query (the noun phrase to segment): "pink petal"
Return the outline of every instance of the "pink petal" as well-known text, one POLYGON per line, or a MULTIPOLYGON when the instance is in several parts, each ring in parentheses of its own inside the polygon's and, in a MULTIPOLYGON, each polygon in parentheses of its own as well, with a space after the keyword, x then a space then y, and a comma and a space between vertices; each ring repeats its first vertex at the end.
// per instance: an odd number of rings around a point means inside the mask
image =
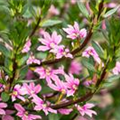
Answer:
POLYGON ((74 22, 74 26, 75 30, 79 31, 79 26, 77 22, 74 22))
POLYGON ((94 104, 90 103, 86 103, 84 106, 87 108, 91 108, 95 106, 94 104))
POLYGON ((0 115, 5 115, 6 114, 4 110, 2 109, 0 109, 0 115))
POLYGON ((49 47, 45 46, 40 46, 36 49, 39 51, 46 51, 50 49, 49 47))
POLYGON ((31 114, 29 115, 31 119, 36 119, 34 120, 38 119, 41 119, 41 116, 37 115, 33 115, 31 114))
POLYGON ((36 93, 39 93, 41 90, 41 86, 39 85, 37 85, 34 89, 36 93))
POLYGON ((68 115, 74 110, 72 109, 61 109, 63 108, 59 109, 58 110, 61 114, 68 115))
POLYGON ((17 104, 14 104, 15 109, 19 111, 20 112, 24 112, 25 110, 21 105, 16 103, 17 104))
POLYGON ((7 104, 5 103, 0 103, 0 108, 6 108, 7 106, 7 104))

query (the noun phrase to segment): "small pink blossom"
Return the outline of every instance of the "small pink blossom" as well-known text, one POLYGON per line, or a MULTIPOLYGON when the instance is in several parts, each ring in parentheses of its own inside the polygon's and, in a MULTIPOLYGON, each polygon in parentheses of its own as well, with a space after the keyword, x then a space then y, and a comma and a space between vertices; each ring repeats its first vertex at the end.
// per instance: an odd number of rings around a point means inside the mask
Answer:
POLYGON ((37 94, 41 91, 41 86, 39 84, 35 86, 35 83, 31 82, 29 85, 25 83, 23 84, 25 85, 23 85, 27 92, 25 93, 29 95, 31 96, 29 97, 32 97, 37 94))
POLYGON ((70 0, 71 4, 76 4, 77 0, 70 0))
POLYGON ((116 65, 113 69, 113 74, 118 75, 120 74, 120 62, 116 62, 116 65))
POLYGON ((61 108, 62 109, 58 109, 58 112, 61 114, 68 115, 73 111, 72 107, 71 109, 61 108))
POLYGON ((55 53, 56 57, 56 59, 59 59, 63 57, 63 56, 69 58, 73 58, 73 57, 68 48, 64 48, 66 47, 62 45, 57 47, 53 50, 50 51, 54 53, 55 53))
POLYGON ((80 105, 75 105, 77 109, 83 117, 85 114, 86 114, 91 117, 92 117, 92 114, 96 115, 98 114, 94 111, 89 109, 95 106, 93 105, 95 104, 89 103, 86 104, 81 107, 80 105))
POLYGON ((7 104, 2 102, 0 102, 0 115, 5 115, 6 113, 4 109, 5 108, 7 107, 7 104))
POLYGON ((54 83, 51 83, 53 82, 48 83, 48 86, 52 89, 56 91, 62 92, 63 94, 67 94, 67 88, 66 83, 62 81, 57 77, 54 81, 54 83))
POLYGON ((81 39, 86 37, 87 33, 85 28, 84 28, 80 30, 79 27, 78 23, 76 22, 74 22, 74 26, 70 25, 68 25, 68 28, 63 28, 64 31, 68 34, 67 37, 67 38, 71 38, 73 40, 78 38, 82 38, 81 39))
POLYGON ((39 111, 43 110, 44 111, 47 116, 49 112, 54 113, 55 113, 56 115, 57 111, 51 108, 45 103, 44 102, 42 99, 35 95, 32 101, 36 104, 34 108, 34 110, 39 111))
POLYGON ((57 33, 55 30, 50 37, 50 34, 46 32, 43 33, 43 37, 45 38, 40 38, 39 41, 44 45, 40 45, 37 49, 39 51, 45 51, 53 49, 57 47, 62 40, 62 39, 61 35, 57 35, 57 33))
POLYGON ((94 48, 90 46, 82 53, 83 58, 84 57, 90 58, 88 57, 92 56, 95 60, 97 62, 99 63, 97 64, 101 64, 101 60, 98 55, 94 48))
POLYGON ((14 104, 15 109, 18 111, 17 116, 18 116, 23 120, 32 120, 41 119, 41 116, 37 115, 29 114, 29 112, 24 109, 21 105, 16 103, 17 104, 14 104))
POLYGON ((2 120, 14 120, 14 119, 11 115, 16 112, 12 110, 6 110, 5 112, 6 114, 2 116, 2 120))
POLYGON ((22 52, 22 53, 26 53, 30 51, 31 43, 31 41, 29 39, 24 46, 22 52))
POLYGON ((50 67, 45 68, 43 67, 39 67, 35 69, 35 72, 39 74, 41 80, 42 79, 47 79, 45 80, 49 83, 51 80, 52 79, 56 79, 58 74, 64 74, 64 71, 62 67, 61 67, 58 69, 53 69, 50 67))
POLYGON ((68 74, 63 75, 65 76, 66 83, 65 83, 68 89, 67 92, 67 96, 73 96, 75 92, 78 88, 80 82, 79 79, 74 78, 72 74, 66 75, 68 74))
POLYGON ((85 80, 87 81, 83 82, 83 85, 87 87, 89 87, 92 83, 93 85, 93 81, 91 80, 85 80))
POLYGON ((11 94, 12 100, 13 101, 15 101, 17 98, 23 101, 25 101, 25 98, 21 95, 25 95, 26 93, 25 89, 19 85, 15 85, 15 86, 11 94))
POLYGON ((93 11, 91 9, 90 4, 87 0, 86 5, 87 11, 88 11, 91 16, 93 13, 93 11))
POLYGON ((109 8, 113 8, 117 7, 117 4, 112 2, 108 4, 105 6, 109 8))
POLYGON ((106 23, 104 19, 102 22, 102 29, 105 30, 106 30, 106 23))
POLYGON ((74 59, 71 63, 69 70, 69 73, 74 74, 78 74, 76 75, 80 74, 81 70, 82 70, 82 66, 81 66, 80 62, 79 62, 75 60, 74 59))
POLYGON ((59 13, 60 13, 58 9, 54 7, 56 6, 52 5, 51 4, 49 11, 48 9, 49 14, 54 15, 59 15, 59 13))
POLYGON ((45 32, 45 30, 41 28, 39 30, 39 34, 42 36, 44 36, 45 32))
POLYGON ((40 65, 41 61, 40 63, 40 60, 36 59, 34 55, 30 55, 30 56, 27 61, 27 65, 34 64, 32 63, 40 65))

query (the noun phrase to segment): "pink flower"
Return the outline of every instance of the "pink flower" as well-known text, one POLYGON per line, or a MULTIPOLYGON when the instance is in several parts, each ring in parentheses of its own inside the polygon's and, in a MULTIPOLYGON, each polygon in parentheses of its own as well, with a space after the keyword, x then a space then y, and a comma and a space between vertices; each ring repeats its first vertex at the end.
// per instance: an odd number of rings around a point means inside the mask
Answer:
POLYGON ((45 30, 41 28, 40 27, 39 32, 40 36, 44 36, 45 32, 45 30))
POLYGON ((22 52, 22 53, 26 53, 30 51, 31 43, 31 41, 29 39, 24 46, 22 52))
POLYGON ((76 75, 80 74, 81 70, 82 70, 82 66, 81 66, 80 62, 79 62, 75 60, 74 59, 71 63, 69 70, 69 73, 74 74, 78 74, 76 75))
POLYGON ((56 57, 56 59, 59 59, 63 57, 63 56, 69 58, 73 58, 72 54, 70 53, 69 49, 65 48, 66 47, 62 45, 55 48, 56 49, 49 51, 55 53, 56 57))
POLYGON ((35 84, 33 82, 29 84, 29 85, 25 83, 23 84, 25 85, 23 85, 26 90, 28 95, 30 95, 30 97, 32 97, 37 94, 41 91, 41 86, 39 84, 35 86, 35 84))
POLYGON ((40 38, 39 41, 44 45, 40 45, 37 49, 39 51, 45 51, 50 50, 56 48, 61 41, 62 39, 61 35, 57 35, 57 33, 55 30, 50 37, 50 34, 46 32, 43 33, 43 37, 45 38, 40 38))
POLYGON ((71 4, 76 4, 77 0, 71 0, 71 2, 70 0, 71 4))
POLYGON ((67 38, 71 38, 73 40, 77 38, 81 38, 81 39, 86 37, 87 33, 85 28, 84 28, 80 30, 79 27, 79 26, 77 22, 74 22, 74 26, 68 25, 68 28, 63 28, 64 31, 68 34, 67 37, 67 38))
POLYGON ((23 101, 25 101, 25 98, 22 96, 20 95, 25 95, 26 94, 26 90, 22 87, 19 85, 15 85, 15 86, 11 94, 12 98, 12 101, 15 101, 16 99, 17 98, 23 101))
POLYGON ((0 102, 0 115, 5 115, 6 113, 4 109, 5 108, 7 107, 7 104, 2 102, 0 102))
POLYGON ((39 67, 35 69, 35 72, 39 74, 41 80, 42 79, 47 79, 45 80, 49 83, 51 80, 52 79, 56 79, 58 74, 64 74, 64 71, 62 67, 61 67, 58 69, 53 69, 50 67, 45 68, 43 67, 39 67))
POLYGON ((6 110, 5 112, 6 114, 2 116, 2 120, 14 120, 14 118, 10 115, 12 114, 16 111, 10 110, 6 110))
POLYGON ((120 74, 120 62, 116 62, 116 65, 113 69, 113 74, 118 75, 120 74))
POLYGON ((54 81, 54 83, 51 83, 53 82, 48 83, 48 86, 52 89, 56 91, 62 92, 63 94, 67 94, 67 88, 66 83, 62 81, 57 77, 54 81))
POLYGON ((67 96, 73 96, 78 87, 80 82, 79 79, 74 78, 72 74, 66 75, 68 74, 63 75, 65 76, 66 83, 65 83, 68 89, 67 92, 67 96))
POLYGON ((52 5, 51 4, 49 11, 48 10, 49 14, 55 15, 59 15, 59 13, 60 13, 58 9, 54 7, 56 6, 52 5))
POLYGON ((36 104, 34 108, 34 110, 39 111, 43 110, 44 111, 47 116, 48 114, 48 112, 55 113, 56 115, 57 111, 51 108, 45 103, 44 102, 42 99, 35 95, 32 101, 36 104))
POLYGON ((14 104, 15 109, 18 111, 17 116, 18 116, 23 120, 32 120, 41 119, 41 116, 37 115, 29 114, 27 110, 26 112, 25 110, 21 105, 16 103, 17 104, 14 104))
POLYGON ((61 114, 68 115, 74 110, 72 109, 60 108, 62 109, 58 109, 58 112, 61 114))
POLYGON ((104 19, 102 22, 102 29, 105 30, 106 30, 106 23, 104 19))
POLYGON ((32 55, 28 58, 27 63, 27 65, 35 63, 33 64, 37 64, 40 65, 41 61, 40 63, 40 60, 36 59, 34 55, 32 55))
POLYGON ((75 105, 77 109, 83 117, 85 114, 86 114, 91 117, 92 117, 92 114, 96 115, 98 114, 94 111, 89 109, 95 106, 93 105, 95 104, 90 103, 88 103, 83 106, 82 107, 78 105, 75 105))
POLYGON ((94 48, 90 46, 82 53, 83 58, 84 57, 90 58, 88 57, 92 56, 95 60, 97 62, 99 63, 97 64, 101 64, 101 60, 98 55, 94 48))
POLYGON ((117 4, 112 2, 108 4, 105 6, 109 8, 113 8, 117 7, 117 4))
POLYGON ((87 87, 89 87, 92 83, 93 85, 93 81, 91 80, 85 80, 87 81, 83 82, 83 85, 87 87))

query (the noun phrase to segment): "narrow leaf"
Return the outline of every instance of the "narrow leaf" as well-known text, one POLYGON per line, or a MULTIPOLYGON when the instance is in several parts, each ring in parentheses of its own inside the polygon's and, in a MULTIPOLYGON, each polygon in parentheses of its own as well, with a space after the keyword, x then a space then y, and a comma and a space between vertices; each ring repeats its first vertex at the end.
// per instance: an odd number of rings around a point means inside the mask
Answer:
POLYGON ((103 58, 103 50, 100 45, 93 41, 92 40, 92 45, 100 57, 103 58))
POLYGON ((62 21, 58 20, 47 20, 43 22, 42 21, 40 26, 43 27, 54 26, 54 25, 62 23, 62 21))
POLYGON ((89 70, 95 72, 96 71, 93 65, 92 66, 92 62, 91 64, 86 58, 83 58, 81 62, 82 62, 83 66, 84 66, 89 70))
POLYGON ((87 18, 89 17, 89 14, 85 6, 82 2, 77 1, 78 6, 83 15, 87 18))
POLYGON ((118 6, 110 10, 105 14, 104 15, 103 17, 106 18, 110 16, 116 12, 119 8, 120 6, 118 6))

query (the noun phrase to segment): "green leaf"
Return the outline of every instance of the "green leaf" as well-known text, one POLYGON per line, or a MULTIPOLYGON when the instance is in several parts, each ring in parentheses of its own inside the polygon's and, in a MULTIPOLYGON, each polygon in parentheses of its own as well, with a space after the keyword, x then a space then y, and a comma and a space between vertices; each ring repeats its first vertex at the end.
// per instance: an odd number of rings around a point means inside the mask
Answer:
POLYGON ((89 14, 85 6, 82 2, 77 1, 78 6, 83 15, 87 18, 89 17, 89 14))
POLYGON ((2 91, 1 96, 3 102, 7 102, 8 101, 10 97, 8 93, 4 92, 3 93, 2 91))
POLYGON ((21 57, 17 60, 18 64, 18 66, 20 66, 24 65, 29 57, 29 54, 25 55, 21 57))
POLYGON ((5 67, 10 71, 13 71, 13 61, 11 59, 7 58, 5 58, 4 63, 5 67))
POLYGON ((7 82, 5 80, 1 79, 0 78, 0 83, 5 84, 7 82))
POLYGON ((89 70, 93 72, 97 72, 96 71, 92 63, 90 63, 89 59, 85 58, 83 58, 81 62, 82 62, 83 66, 84 66, 89 70))
POLYGON ((8 77, 12 76, 12 72, 9 70, 7 70, 9 69, 3 66, 1 67, 0 68, 1 69, 3 70, 10 76, 8 77))
POLYGON ((119 8, 120 6, 118 6, 110 10, 102 16, 104 17, 105 18, 106 18, 110 16, 116 12, 119 8))
POLYGON ((49 116, 49 120, 60 120, 61 116, 60 114, 49 114, 48 118, 49 116))
POLYGON ((19 79, 24 79, 24 78, 26 75, 28 71, 29 66, 26 66, 20 69, 20 74, 19 79))
POLYGON ((104 57, 103 54, 103 50, 100 45, 93 41, 92 40, 92 45, 100 57, 103 58, 104 57))
POLYGON ((22 13, 24 18, 33 18, 31 17, 35 16, 35 12, 32 5, 30 4, 32 3, 30 3, 26 4, 23 8, 23 9, 22 13))
POLYGON ((49 20, 51 19, 47 20, 43 22, 41 22, 40 26, 43 27, 45 27, 54 26, 54 25, 62 23, 62 21, 58 20, 51 20, 53 19, 49 20))
POLYGON ((120 75, 114 75, 109 77, 108 76, 107 82, 112 82, 116 80, 120 80, 120 75))
POLYGON ((48 12, 48 8, 49 9, 52 2, 52 0, 41 0, 40 1, 42 4, 41 8, 42 8, 41 12, 42 10, 42 14, 43 18, 48 12), (42 2, 44 1, 44 3, 42 2))
POLYGON ((4 57, 8 57, 11 58, 11 54, 10 50, 8 50, 1 42, 0 44, 0 51, 6 56, 4 57))

